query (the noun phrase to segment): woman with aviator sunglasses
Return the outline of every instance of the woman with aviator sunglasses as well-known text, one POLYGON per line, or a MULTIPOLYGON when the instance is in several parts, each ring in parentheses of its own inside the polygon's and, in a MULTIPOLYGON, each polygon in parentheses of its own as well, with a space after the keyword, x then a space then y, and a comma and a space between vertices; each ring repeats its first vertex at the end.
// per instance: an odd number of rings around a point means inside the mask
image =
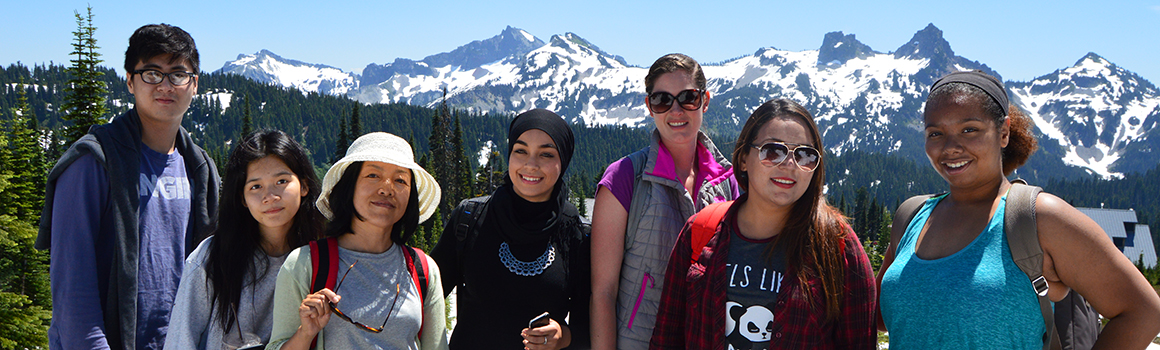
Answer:
POLYGON ((331 167, 324 178, 317 207, 330 221, 325 233, 329 238, 294 250, 287 258, 278 276, 274 299, 274 325, 269 349, 341 348, 404 349, 446 349, 445 312, 439 269, 432 259, 405 244, 419 224, 431 216, 440 199, 440 189, 433 177, 415 162, 411 146, 399 136, 377 132, 361 136, 350 145, 345 156, 331 167), (317 287, 316 278, 326 279, 335 289, 317 287), (426 275, 426 288, 421 287, 420 270, 426 275))
POLYGON ((876 343, 875 306, 875 286, 870 264, 862 246, 841 213, 827 203, 822 190, 824 176, 821 137, 810 113, 792 100, 778 99, 764 103, 750 116, 738 137, 733 155, 738 183, 747 192, 734 202, 716 205, 698 213, 682 231, 670 257, 651 349, 751 349, 873 349, 876 343), (715 221, 704 218, 719 209, 724 211, 715 221))
POLYGON ((593 349, 645 349, 651 337, 669 256, 681 227, 689 217, 709 204, 736 198, 738 194, 731 163, 700 130, 703 114, 707 111, 710 98, 703 70, 696 61, 684 54, 668 54, 654 62, 645 78, 646 106, 656 125, 649 146, 610 164, 599 183, 593 212, 592 243, 592 281, 591 328, 593 349))

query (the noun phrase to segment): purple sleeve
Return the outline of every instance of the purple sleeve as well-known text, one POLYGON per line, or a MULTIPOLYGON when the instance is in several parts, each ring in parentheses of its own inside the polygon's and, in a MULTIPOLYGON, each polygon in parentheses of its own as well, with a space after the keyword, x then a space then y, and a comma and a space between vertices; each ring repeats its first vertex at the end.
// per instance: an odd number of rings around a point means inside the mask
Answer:
POLYGON ((52 320, 49 332, 50 349, 108 349, 101 305, 95 247, 95 238, 100 227, 100 216, 107 194, 107 176, 99 163, 90 154, 79 158, 68 167, 57 180, 53 203, 52 234, 50 253, 50 279, 53 301, 52 320))
POLYGON ((628 156, 616 161, 608 166, 598 185, 609 189, 622 205, 626 212, 629 211, 633 192, 635 174, 633 164, 628 156))

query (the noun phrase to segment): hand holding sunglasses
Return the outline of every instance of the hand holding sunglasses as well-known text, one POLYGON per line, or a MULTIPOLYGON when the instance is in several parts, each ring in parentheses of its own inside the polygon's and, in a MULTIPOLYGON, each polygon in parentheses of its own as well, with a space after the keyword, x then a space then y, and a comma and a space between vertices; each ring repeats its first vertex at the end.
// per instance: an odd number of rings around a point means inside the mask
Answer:
POLYGON ((812 172, 817 168, 821 161, 821 155, 818 150, 808 145, 772 141, 759 145, 749 145, 759 150, 758 157, 764 165, 771 167, 775 167, 790 159, 789 154, 793 154, 793 160, 798 168, 806 172, 812 172))
POLYGON ((704 99, 705 91, 698 89, 689 89, 678 92, 675 96, 667 92, 661 91, 654 92, 648 96, 648 106, 653 113, 664 113, 670 110, 675 101, 681 108, 688 111, 694 111, 701 108, 704 99))

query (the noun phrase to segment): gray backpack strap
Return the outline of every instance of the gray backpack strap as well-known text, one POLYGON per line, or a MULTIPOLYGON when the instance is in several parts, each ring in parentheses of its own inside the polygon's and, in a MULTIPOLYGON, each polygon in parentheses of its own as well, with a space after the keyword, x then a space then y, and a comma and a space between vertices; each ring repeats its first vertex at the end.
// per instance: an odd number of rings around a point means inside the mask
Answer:
POLYGON ((634 169, 633 188, 633 193, 630 194, 630 203, 629 208, 626 208, 628 215, 625 231, 625 242, 624 249, 626 250, 634 244, 636 231, 633 226, 638 224, 641 219, 642 210, 634 210, 639 203, 635 203, 636 192, 641 190, 640 185, 644 169, 648 160, 649 148, 641 149, 626 156, 632 163, 634 169))
POLYGON ((922 195, 911 197, 902 203, 895 212, 894 219, 892 225, 894 227, 901 227, 904 233, 919 209, 924 205, 925 201, 937 195, 935 194, 925 194, 927 195, 922 195))
POLYGON ((1045 325, 1045 332, 1043 336, 1044 349, 1060 349, 1058 334, 1055 329, 1053 309, 1051 302, 1048 298, 1048 285, 1046 280, 1043 276, 1043 252, 1038 239, 1035 212, 1035 206, 1037 195, 1043 190, 1039 187, 1031 186, 1020 180, 1016 180, 1012 185, 1007 195, 1007 203, 1005 217, 1005 231, 1011 254, 1016 265, 1028 276, 1037 295, 1045 325))

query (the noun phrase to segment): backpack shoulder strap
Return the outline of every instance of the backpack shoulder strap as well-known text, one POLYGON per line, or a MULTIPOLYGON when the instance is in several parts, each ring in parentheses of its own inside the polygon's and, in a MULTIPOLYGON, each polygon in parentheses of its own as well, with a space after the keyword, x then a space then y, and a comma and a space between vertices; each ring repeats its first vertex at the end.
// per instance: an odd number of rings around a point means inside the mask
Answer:
POLYGON ((456 258, 460 263, 460 269, 462 270, 464 263, 463 255, 465 251, 469 250, 474 241, 475 228, 481 225, 487 205, 490 201, 490 196, 482 196, 463 200, 460 204, 461 210, 457 210, 451 215, 454 215, 457 223, 454 232, 456 236, 456 258))
MULTIPOLYGON (((335 288, 339 263, 337 238, 331 237, 321 239, 309 242, 311 256, 312 270, 311 293, 327 288, 333 291, 335 288)), ((316 335, 310 346, 311 349, 315 348, 317 341, 316 335)))
MULTIPOLYGON (((422 306, 425 302, 425 295, 428 284, 428 280, 427 273, 429 270, 426 254, 421 249, 407 246, 402 246, 405 260, 405 264, 414 284, 418 290, 418 295, 422 306)), ((418 336, 422 338, 422 326, 425 322, 425 316, 421 320, 421 326, 418 336)))
POLYGON ((924 195, 914 196, 909 198, 905 201, 896 209, 893 223, 895 227, 899 227, 904 230, 908 227, 910 223, 919 210, 927 200, 938 195, 936 194, 926 194, 924 195), (901 223, 901 227, 897 225, 901 223))
POLYGON ((1008 191, 1004 226, 1010 251, 1015 264, 1027 275, 1036 293, 1040 304, 1046 332, 1043 336, 1044 349, 1051 349, 1054 341, 1058 344, 1058 335, 1055 330, 1053 309, 1052 304, 1048 298, 1048 285, 1046 280, 1043 276, 1043 252, 1038 240, 1035 212, 1035 206, 1037 195, 1043 190, 1039 187, 1027 185, 1021 180, 1016 180, 1008 191))
POLYGON ((337 278, 338 267, 339 263, 337 238, 330 237, 310 242, 310 246, 312 269, 311 292, 316 292, 324 288, 334 289, 337 278))
POLYGON ((692 218, 691 231, 691 263, 696 264, 700 257, 702 250, 716 232, 720 224, 734 201, 726 201, 711 204, 703 209, 692 218))

